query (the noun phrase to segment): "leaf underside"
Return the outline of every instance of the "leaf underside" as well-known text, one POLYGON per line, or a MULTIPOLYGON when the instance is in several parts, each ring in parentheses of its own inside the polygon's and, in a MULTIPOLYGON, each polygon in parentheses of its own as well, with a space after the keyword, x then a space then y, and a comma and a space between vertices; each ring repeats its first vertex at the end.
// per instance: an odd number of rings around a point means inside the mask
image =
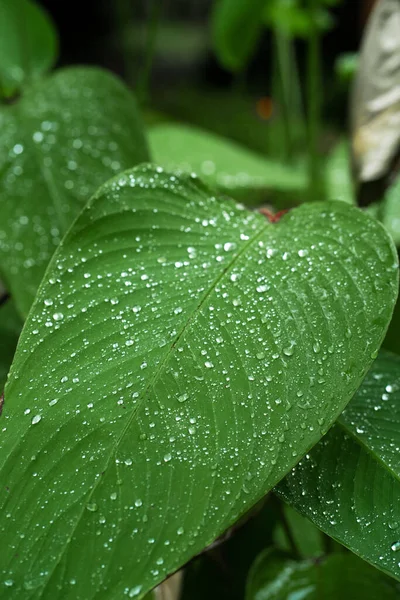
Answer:
POLYGON ((0 523, 2 579, 9 582, 9 597, 87 600, 103 597, 140 597, 210 543, 271 489, 325 433, 357 389, 383 338, 397 294, 397 258, 391 240, 381 225, 346 203, 315 203, 290 211, 276 225, 228 200, 217 199, 196 179, 171 175, 151 166, 143 166, 121 175, 104 185, 85 208, 54 255, 26 323, 6 388, 0 445, 0 477, 2 484, 0 523))

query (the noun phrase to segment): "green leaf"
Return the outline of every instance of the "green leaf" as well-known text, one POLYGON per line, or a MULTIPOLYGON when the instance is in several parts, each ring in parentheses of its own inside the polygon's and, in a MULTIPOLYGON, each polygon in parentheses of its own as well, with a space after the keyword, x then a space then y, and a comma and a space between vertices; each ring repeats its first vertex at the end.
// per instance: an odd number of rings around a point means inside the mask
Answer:
POLYGON ((8 300, 6 303, 0 306, 0 396, 3 391, 9 369, 11 365, 18 340, 18 338, 22 328, 22 323, 11 300, 8 300))
POLYGON ((30 0, 0 0, 0 96, 8 97, 19 91, 25 86, 48 71, 54 65, 58 52, 58 43, 56 33, 50 18, 42 8, 30 0))
POLYGON ((299 0, 268 0, 265 5, 264 16, 264 21, 267 26, 276 29, 286 35, 293 37, 307 38, 311 35, 315 27, 321 31, 326 31, 332 28, 334 24, 334 20, 330 12, 322 6, 317 6, 311 10, 304 7, 299 0))
POLYGON ((0 270, 19 311, 25 316, 28 312, 49 260, 63 235, 84 204, 100 185, 115 173, 148 159, 147 149, 134 99, 125 87, 113 76, 97 69, 85 68, 60 70, 51 78, 32 89, 17 104, 3 109, 0 113, 0 197, 2 217, 0 227, 0 270))
POLYGON ((238 196, 248 195, 255 191, 259 191, 271 189, 290 191, 297 191, 301 188, 305 189, 307 184, 307 175, 305 171, 274 161, 268 160, 245 148, 236 143, 213 134, 193 127, 163 124, 152 127, 149 132, 149 142, 153 159, 157 163, 169 170, 178 170, 190 173, 194 172, 205 180, 209 184, 224 192, 238 196))
POLYGON ((381 205, 380 211, 382 216, 382 221, 385 226, 393 238, 396 245, 400 247, 400 177, 398 177, 395 182, 386 192, 385 197, 381 205))
POLYGON ((353 555, 341 553, 333 554, 318 562, 310 560, 300 562, 296 562, 282 554, 272 550, 266 550, 256 560, 250 572, 246 596, 246 600, 336 600, 341 597, 345 600, 354 600, 358 598, 365 600, 375 600, 379 598, 386 600, 395 600, 399 597, 400 586, 366 563, 353 555))
POLYGON ((343 140, 337 144, 329 156, 326 163, 326 186, 329 199, 340 200, 352 204, 356 204, 355 200, 350 168, 351 159, 349 147, 346 141, 343 140))
POLYGON ((261 34, 263 25, 263 13, 267 0, 217 0, 214 5, 212 16, 212 32, 214 47, 218 59, 225 68, 232 71, 236 71, 244 68, 251 57, 261 34))
POLYGON ((329 428, 358 387, 383 338, 397 293, 397 256, 385 228, 357 209, 340 202, 302 205, 274 224, 229 200, 217 199, 196 179, 164 173, 161 168, 143 166, 120 175, 102 187, 81 213, 57 250, 46 273, 25 326, 6 387, 0 453, 0 479, 12 491, 0 497, 0 538, 10 541, 1 551, 2 581, 11 581, 9 597, 21 600, 37 595, 54 600, 70 596, 92 600, 101 592, 111 597, 140 597, 209 544, 261 499, 329 428))
POLYGON ((377 567, 400 580, 400 462, 398 449, 400 445, 400 357, 382 351, 357 393, 337 423, 328 434, 279 486, 278 490, 286 500, 328 534, 377 567))
MULTIPOLYGON (((320 556, 324 553, 323 538, 324 537, 320 530, 316 527, 307 519, 301 515, 287 504, 282 504, 283 516, 286 523, 287 529, 289 529, 293 544, 301 558, 310 558, 320 556)), ((280 548, 288 552, 292 550, 291 543, 287 531, 282 525, 282 519, 275 530, 275 545, 280 548)))

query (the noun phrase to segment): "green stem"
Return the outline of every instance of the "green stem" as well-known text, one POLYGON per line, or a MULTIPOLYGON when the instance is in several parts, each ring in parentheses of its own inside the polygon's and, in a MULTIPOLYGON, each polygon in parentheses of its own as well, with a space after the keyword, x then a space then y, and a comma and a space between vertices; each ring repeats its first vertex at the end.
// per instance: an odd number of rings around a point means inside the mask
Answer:
POLYGON ((293 141, 291 117, 291 103, 292 71, 290 59, 290 41, 287 35, 275 28, 274 35, 277 63, 278 76, 279 86, 278 91, 280 108, 281 108, 284 142, 285 159, 291 162, 293 155, 293 141))
POLYGON ((317 199, 322 192, 321 169, 318 147, 318 143, 321 127, 321 86, 320 43, 320 36, 316 22, 315 16, 318 5, 318 0, 309 0, 309 6, 312 23, 312 27, 308 43, 307 79, 308 137, 309 165, 309 187, 311 199, 317 199))
POLYGON ((161 14, 162 0, 151 0, 149 21, 147 33, 147 40, 144 64, 138 80, 138 86, 137 91, 138 97, 141 103, 144 103, 148 101, 150 94, 150 81, 154 57, 158 30, 161 18, 161 14))
POLYGON ((298 548, 289 523, 286 517, 283 503, 280 499, 276 498, 277 502, 277 507, 279 518, 280 523, 284 532, 290 547, 293 557, 299 560, 303 557, 302 556, 298 548))

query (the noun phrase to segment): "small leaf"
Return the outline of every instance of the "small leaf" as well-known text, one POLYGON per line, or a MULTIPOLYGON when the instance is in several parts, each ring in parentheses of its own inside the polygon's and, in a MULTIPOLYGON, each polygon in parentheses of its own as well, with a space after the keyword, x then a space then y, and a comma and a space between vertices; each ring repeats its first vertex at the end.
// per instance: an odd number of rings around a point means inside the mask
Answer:
POLYGON ((0 306, 0 395, 2 394, 9 369, 11 365, 18 340, 19 335, 22 328, 22 323, 11 300, 8 300, 6 303, 0 306))
POLYGON ((242 69, 251 57, 261 34, 263 25, 262 18, 266 0, 219 0, 215 3, 212 15, 212 32, 215 52, 220 62, 226 69, 234 71, 242 69))
POLYGON ((21 314, 26 316, 49 260, 63 235, 84 204, 100 185, 115 173, 148 159, 146 144, 133 97, 115 77, 98 69, 75 68, 58 71, 56 75, 30 90, 19 103, 3 109, 0 113, 0 192, 2 217, 0 227, 0 270, 21 314))
POLYGON ((341 553, 330 555, 318 562, 310 560, 297 562, 276 551, 268 549, 261 554, 255 562, 250 572, 246 596, 246 600, 286 600, 290 599, 313 600, 336 600, 340 597, 344 600, 354 600, 359 597, 365 600, 375 600, 380 597, 386 600, 395 600, 399 597, 400 586, 366 563, 353 555, 341 553))
POLYGON ((398 449, 400 445, 400 357, 382 351, 355 396, 330 432, 278 487, 278 491, 293 506, 310 519, 325 532, 380 569, 400 580, 400 481, 400 461, 398 449))
POLYGON ((382 217, 382 221, 385 226, 393 238, 396 245, 400 247, 400 177, 398 177, 394 184, 388 188, 381 206, 380 210, 382 217))
POLYGON ((0 96, 8 97, 19 91, 30 82, 47 72, 54 65, 58 52, 58 41, 53 25, 49 16, 37 3, 30 0, 0 0, 0 96))
POLYGON ((57 600, 70 595, 91 600, 102 592, 115 599, 124 595, 139 598, 207 546, 263 497, 324 434, 355 392, 380 345, 397 295, 397 256, 385 228, 358 210, 342 202, 306 204, 288 213, 276 224, 227 200, 215 198, 197 179, 163 173, 161 168, 143 166, 121 174, 100 188, 71 228, 53 256, 23 331, 6 388, 0 443, 0 479, 9 490, 0 497, 0 539, 10 540, 1 550, 2 581, 12 581, 9 598, 30 599, 33 593, 57 600))
POLYGON ((343 140, 336 145, 327 159, 326 166, 326 183, 328 198, 334 200, 340 200, 352 204, 356 204, 355 199, 350 167, 351 159, 348 144, 343 140))
POLYGON ((169 170, 178 170, 190 173, 194 172, 209 184, 230 195, 243 196, 257 190, 274 190, 294 191, 298 192, 299 188, 305 189, 307 184, 307 176, 306 171, 274 161, 268 160, 236 143, 213 134, 193 127, 178 125, 157 125, 149 130, 149 143, 154 161, 169 170))

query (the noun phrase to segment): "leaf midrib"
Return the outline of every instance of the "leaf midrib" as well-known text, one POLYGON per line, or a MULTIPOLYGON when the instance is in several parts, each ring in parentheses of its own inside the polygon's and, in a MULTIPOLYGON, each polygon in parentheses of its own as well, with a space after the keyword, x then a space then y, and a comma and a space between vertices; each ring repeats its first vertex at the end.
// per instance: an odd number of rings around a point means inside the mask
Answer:
MULTIPOLYGON (((131 414, 116 441, 113 445, 102 473, 106 472, 116 451, 139 410, 142 406, 146 398, 149 391, 154 385, 157 379, 160 375, 174 350, 177 346, 179 341, 184 335, 195 319, 208 299, 215 290, 219 283, 233 267, 239 259, 272 225, 267 220, 265 225, 258 230, 253 237, 249 240, 215 279, 194 310, 187 319, 186 322, 171 344, 163 359, 160 363, 154 374, 138 399, 136 404, 131 414)), ((86 504, 90 501, 102 478, 98 477, 94 482, 93 486, 84 502, 81 512, 68 536, 68 539, 59 555, 43 588, 39 598, 43 598, 46 588, 59 564, 69 544, 72 540, 73 533, 75 532, 84 514, 86 504)))

